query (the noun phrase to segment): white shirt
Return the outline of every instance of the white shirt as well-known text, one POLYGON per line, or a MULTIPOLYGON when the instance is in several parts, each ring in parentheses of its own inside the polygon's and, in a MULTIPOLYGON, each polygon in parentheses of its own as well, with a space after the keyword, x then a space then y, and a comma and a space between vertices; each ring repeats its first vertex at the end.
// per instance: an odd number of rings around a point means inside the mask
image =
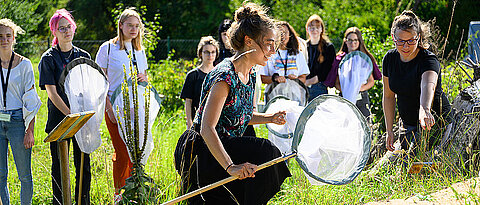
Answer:
POLYGON ((266 76, 271 76, 275 73, 277 73, 281 76, 285 76, 285 65, 286 63, 287 70, 286 75, 294 74, 297 77, 304 74, 308 75, 310 72, 305 58, 301 52, 295 55, 287 55, 287 50, 279 50, 278 52, 271 56, 269 60, 267 61, 267 65, 260 69, 260 74, 266 76))
MULTIPOLYGON (((23 95, 33 87, 34 88, 35 79, 34 76, 33 68, 31 63, 29 59, 24 58, 19 64, 11 69, 9 78, 6 96, 7 101, 6 110, 12 110, 19 109, 23 107, 23 101, 22 99, 23 95)), ((0 97, 1 101, 0 103, 2 111, 4 107, 3 102, 3 87, 0 92, 0 97)), ((2 68, 3 76, 5 81, 7 74, 9 68, 2 68)))
MULTIPOLYGON (((108 80, 110 84, 108 94, 110 97, 119 85, 120 86, 123 81, 124 74, 123 67, 124 64, 126 68, 127 77, 130 78, 130 60, 125 50, 120 50, 120 44, 114 44, 108 41, 101 45, 95 59, 96 63, 102 68, 107 68, 107 73, 108 80), (110 45, 110 51, 108 54, 109 47, 110 45)), ((148 69, 147 58, 144 50, 143 49, 139 51, 135 49, 135 56, 137 63, 138 68, 138 72, 143 73, 148 69)), ((125 47, 131 54, 132 48, 131 42, 125 42, 125 47)))

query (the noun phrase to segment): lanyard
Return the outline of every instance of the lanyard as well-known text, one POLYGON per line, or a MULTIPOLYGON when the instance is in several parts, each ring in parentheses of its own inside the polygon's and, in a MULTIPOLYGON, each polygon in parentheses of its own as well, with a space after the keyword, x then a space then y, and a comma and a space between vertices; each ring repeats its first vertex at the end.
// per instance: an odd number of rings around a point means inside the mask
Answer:
POLYGON ((285 73, 284 75, 286 78, 287 74, 287 70, 288 58, 288 51, 285 59, 285 63, 283 60, 281 56, 280 51, 277 51, 278 54, 280 58, 281 63, 284 65, 284 71, 285 73))
MULTIPOLYGON (((132 46, 132 54, 133 58, 132 62, 137 72, 138 75, 138 67, 135 54, 135 51, 132 46)), ((128 58, 129 52, 127 50, 127 48, 125 48, 125 52, 126 52, 128 58)))
POLYGON ((10 73, 14 58, 14 53, 12 50, 12 54, 11 58, 9 62, 7 74, 6 78, 4 81, 3 69, 0 73, 1 80, 3 93, 3 104, 5 112, 6 110, 6 97, 8 85, 8 81, 9 79, 10 73))

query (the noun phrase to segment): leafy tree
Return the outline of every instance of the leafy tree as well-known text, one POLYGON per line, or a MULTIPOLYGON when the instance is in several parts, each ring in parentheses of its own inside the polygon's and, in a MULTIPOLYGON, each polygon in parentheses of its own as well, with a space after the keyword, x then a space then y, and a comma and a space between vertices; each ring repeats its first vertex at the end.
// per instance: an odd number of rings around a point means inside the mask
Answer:
MULTIPOLYGON (((11 0, 3 0, 0 9, 0 18, 8 18, 12 20, 24 30, 25 30, 25 34, 19 35, 16 39, 17 42, 24 41, 36 41, 39 37, 37 28, 38 28, 42 21, 42 14, 37 10, 42 3, 40 2, 19 1, 11 0)), ((18 44, 14 47, 23 55, 28 56, 35 53, 40 51, 35 50, 34 45, 30 44, 18 44)))

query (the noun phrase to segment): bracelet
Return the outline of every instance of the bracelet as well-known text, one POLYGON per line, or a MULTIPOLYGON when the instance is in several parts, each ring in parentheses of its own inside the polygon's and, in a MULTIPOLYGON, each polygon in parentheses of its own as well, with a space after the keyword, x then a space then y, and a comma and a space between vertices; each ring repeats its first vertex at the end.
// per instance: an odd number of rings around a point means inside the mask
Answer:
POLYGON ((233 165, 235 164, 233 163, 229 164, 225 169, 225 171, 229 172, 228 171, 228 169, 233 165))
POLYGON ((280 76, 279 75, 278 73, 274 73, 271 78, 272 78, 272 82, 274 82, 278 83, 278 80, 277 82, 276 77, 280 76))

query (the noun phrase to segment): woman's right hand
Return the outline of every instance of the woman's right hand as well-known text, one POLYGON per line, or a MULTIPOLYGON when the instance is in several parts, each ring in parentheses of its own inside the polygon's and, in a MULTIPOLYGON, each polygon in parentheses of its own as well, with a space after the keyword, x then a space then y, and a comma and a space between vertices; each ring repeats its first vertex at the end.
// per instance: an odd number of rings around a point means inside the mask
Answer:
POLYGON ((394 135, 393 131, 387 131, 386 142, 386 146, 387 150, 391 151, 393 152, 395 148, 394 149, 393 143, 394 145, 394 135))
POLYGON ((257 168, 257 166, 253 164, 247 162, 242 164, 237 165, 233 165, 228 168, 227 171, 231 176, 234 176, 241 180, 242 179, 244 179, 248 177, 255 177, 254 173, 256 172, 257 168))

